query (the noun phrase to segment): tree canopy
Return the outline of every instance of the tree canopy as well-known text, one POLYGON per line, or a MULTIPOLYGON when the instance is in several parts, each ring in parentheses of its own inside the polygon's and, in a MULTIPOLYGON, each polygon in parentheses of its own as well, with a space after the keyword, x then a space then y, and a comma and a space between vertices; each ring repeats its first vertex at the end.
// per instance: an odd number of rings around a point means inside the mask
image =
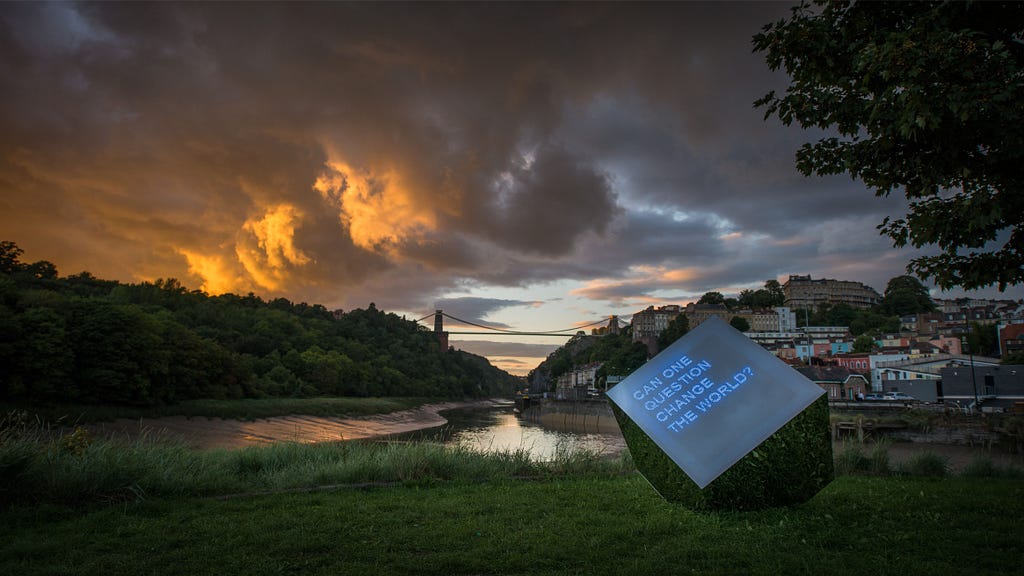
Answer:
POLYGON ((741 291, 738 299, 739 306, 755 309, 778 307, 784 304, 785 297, 784 290, 777 280, 772 279, 765 282, 764 288, 756 290, 745 290, 741 291))
POLYGON ((697 303, 704 305, 725 305, 726 299, 722 293, 714 291, 710 291, 702 295, 697 303))
POLYGON ((750 329, 750 325, 748 321, 744 318, 740 316, 734 316, 730 319, 729 323, 732 327, 742 332, 748 332, 750 329))
POLYGON ((882 310, 889 314, 900 316, 923 312, 932 312, 936 310, 935 305, 931 298, 927 288, 917 279, 911 276, 903 275, 891 279, 887 284, 881 304, 882 310))
POLYGON ((680 313, 668 323, 667 327, 658 335, 657 343, 659 352, 665 349, 683 336, 689 331, 689 321, 685 314, 680 313))
POLYGON ((368 396, 471 397, 507 393, 514 388, 515 378, 491 366, 485 358, 454 350, 441 350, 433 333, 424 327, 371 306, 334 314, 321 305, 295 304, 281 297, 268 302, 252 294, 211 296, 198 291, 190 291, 173 279, 127 284, 97 279, 87 272, 59 278, 56 267, 47 262, 27 264, 20 261, 21 249, 11 241, 0 242, 0 401, 39 403, 103 403, 139 405, 157 405, 198 398, 368 396))
POLYGON ((785 123, 826 130, 834 135, 803 145, 796 154, 796 165, 804 175, 848 174, 861 180, 880 197, 901 190, 911 203, 904 217, 886 217, 878 227, 896 246, 937 247, 940 253, 912 259, 907 270, 944 288, 976 289, 996 284, 1001 291, 1024 280, 1024 113, 1024 2, 859 2, 818 0, 793 7, 790 18, 766 25, 753 39, 754 51, 763 52, 769 68, 787 71, 792 81, 782 96, 772 91, 754 103, 785 123))

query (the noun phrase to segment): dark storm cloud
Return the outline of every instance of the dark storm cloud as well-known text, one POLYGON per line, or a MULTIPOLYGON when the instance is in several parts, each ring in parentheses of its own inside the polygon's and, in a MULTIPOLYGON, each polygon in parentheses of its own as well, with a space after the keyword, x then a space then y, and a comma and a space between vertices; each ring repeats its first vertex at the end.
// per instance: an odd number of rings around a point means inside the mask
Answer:
MULTIPOLYGON (((650 3, 646 4, 565 3, 256 3, 25 3, 0 5, 0 228, 33 258, 54 260, 64 273, 87 269, 98 275, 126 280, 176 276, 212 291, 249 291, 349 308, 375 301, 387 309, 427 310, 438 295, 472 286, 525 286, 568 279, 587 282, 588 294, 616 301, 748 284, 791 271, 842 275, 852 258, 870 258, 881 245, 856 234, 900 203, 874 199, 853 181, 804 179, 793 170, 793 152, 807 135, 766 123, 751 101, 786 82, 750 52, 750 35, 788 12, 782 3, 650 3)), ((464 311, 474 319, 499 311, 482 300, 464 311)))

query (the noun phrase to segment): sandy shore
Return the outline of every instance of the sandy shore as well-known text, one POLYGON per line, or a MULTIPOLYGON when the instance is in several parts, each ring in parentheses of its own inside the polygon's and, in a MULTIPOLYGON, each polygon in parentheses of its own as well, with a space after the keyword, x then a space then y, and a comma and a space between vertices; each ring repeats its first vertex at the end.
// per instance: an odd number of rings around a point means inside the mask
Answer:
POLYGON ((439 413, 447 409, 470 407, 485 408, 496 404, 491 401, 432 403, 413 409, 361 418, 340 418, 297 415, 245 421, 224 419, 179 416, 153 419, 121 419, 113 422, 90 425, 89 430, 98 436, 134 439, 144 436, 157 439, 181 440, 194 447, 203 449, 218 448, 241 448, 278 442, 295 442, 306 443, 373 438, 443 426, 448 421, 439 413))

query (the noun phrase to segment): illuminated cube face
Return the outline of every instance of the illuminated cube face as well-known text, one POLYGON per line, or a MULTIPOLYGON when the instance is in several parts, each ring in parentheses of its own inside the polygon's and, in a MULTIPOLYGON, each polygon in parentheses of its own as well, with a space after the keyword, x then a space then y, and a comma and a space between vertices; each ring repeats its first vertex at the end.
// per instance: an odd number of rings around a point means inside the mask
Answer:
POLYGON ((645 432, 650 439, 702 489, 820 397, 825 391, 717 317, 712 317, 681 338, 609 391, 607 396, 645 432))

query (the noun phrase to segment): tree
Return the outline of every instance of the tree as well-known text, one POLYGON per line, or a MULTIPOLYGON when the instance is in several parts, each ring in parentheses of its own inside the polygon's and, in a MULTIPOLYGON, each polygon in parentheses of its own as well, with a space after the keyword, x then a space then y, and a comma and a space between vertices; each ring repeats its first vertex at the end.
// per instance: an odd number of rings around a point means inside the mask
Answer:
POLYGON ((772 279, 765 282, 764 290, 768 293, 769 299, 768 306, 772 307, 783 306, 785 301, 785 295, 784 290, 780 283, 776 279, 772 279))
POLYGON ((765 282, 764 288, 756 290, 742 290, 737 303, 741 306, 754 309, 761 308, 769 308, 783 306, 785 298, 784 292, 778 281, 773 279, 765 282))
POLYGON ((725 297, 721 293, 712 291, 706 293, 698 300, 697 304, 718 305, 724 305, 725 301, 725 297))
POLYGON ((15 242, 9 241, 0 241, 0 272, 9 273, 16 272, 24 269, 24 265, 20 261, 20 257, 24 252, 15 242))
POLYGON ((903 275, 891 279, 887 284, 881 304, 884 313, 901 316, 922 312, 932 312, 936 310, 935 305, 930 296, 927 288, 918 280, 911 276, 903 275))
POLYGON ((746 332, 750 330, 750 325, 748 321, 744 318, 740 316, 734 316, 730 319, 729 323, 731 326, 742 332, 746 332))
POLYGON ((685 314, 679 314, 669 322, 665 329, 658 335, 657 343, 659 350, 663 350, 669 346, 689 331, 689 322, 685 314))
POLYGON ((858 353, 870 353, 874 348, 874 341, 869 335, 859 335, 854 341, 853 348, 853 352, 858 353))
POLYGON ((1024 134, 1024 46, 1020 34, 1024 26, 1024 2, 855 2, 815 0, 814 6, 802 1, 789 18, 768 25, 752 39, 756 51, 763 52, 771 70, 784 69, 792 79, 783 97, 772 91, 754 103, 766 109, 765 118, 775 115, 786 125, 829 130, 836 134, 802 146, 796 155, 796 166, 804 175, 850 174, 884 197, 900 189, 910 201, 909 211, 902 219, 886 217, 877 228, 898 246, 937 247, 941 253, 912 259, 907 269, 923 279, 932 278, 943 290, 959 286, 970 290, 996 284, 1000 290, 1024 282, 1024 134))

